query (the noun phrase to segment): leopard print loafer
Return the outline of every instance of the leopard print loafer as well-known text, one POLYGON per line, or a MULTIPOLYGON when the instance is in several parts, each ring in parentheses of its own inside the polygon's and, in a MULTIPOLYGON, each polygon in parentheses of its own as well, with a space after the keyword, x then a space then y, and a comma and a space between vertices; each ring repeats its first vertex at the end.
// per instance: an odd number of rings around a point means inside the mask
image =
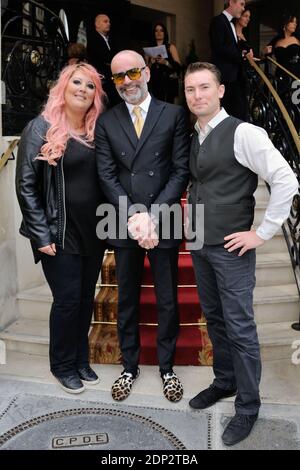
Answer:
POLYGON ((162 376, 163 386, 163 391, 164 395, 168 400, 172 402, 176 402, 180 401, 183 396, 183 387, 179 379, 176 374, 172 371, 167 373, 166 373, 162 376))
POLYGON ((134 382, 137 378, 139 375, 139 368, 135 376, 131 373, 124 370, 119 377, 113 384, 111 390, 112 398, 116 401, 121 401, 126 399, 129 395, 131 391, 134 382))

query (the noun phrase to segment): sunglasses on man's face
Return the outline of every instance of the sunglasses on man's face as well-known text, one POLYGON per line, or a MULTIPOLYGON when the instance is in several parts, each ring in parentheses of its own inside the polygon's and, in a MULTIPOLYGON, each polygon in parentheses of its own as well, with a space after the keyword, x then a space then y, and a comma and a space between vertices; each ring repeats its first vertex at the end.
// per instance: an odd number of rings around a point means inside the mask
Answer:
POLYGON ((145 66, 141 68, 133 68, 124 72, 116 73, 112 75, 112 79, 116 85, 122 85, 125 81, 126 74, 128 76, 130 80, 137 80, 141 78, 142 71, 147 68, 145 66))

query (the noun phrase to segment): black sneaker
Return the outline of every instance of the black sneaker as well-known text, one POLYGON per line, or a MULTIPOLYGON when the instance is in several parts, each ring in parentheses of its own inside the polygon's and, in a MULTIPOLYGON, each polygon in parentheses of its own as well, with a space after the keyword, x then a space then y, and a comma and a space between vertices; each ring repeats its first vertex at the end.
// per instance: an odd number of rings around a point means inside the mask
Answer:
POLYGON ((79 377, 84 384, 91 385, 95 385, 99 383, 100 381, 99 377, 97 375, 90 366, 86 366, 88 367, 81 368, 77 370, 79 377))
POLYGON ((221 389, 212 384, 206 389, 201 392, 189 401, 190 406, 195 409, 204 409, 209 407, 213 405, 221 399, 230 397, 236 395, 237 391, 236 389, 228 390, 221 389))
POLYGON ((81 381, 78 375, 74 373, 74 374, 68 376, 64 376, 60 377, 53 374, 55 378, 58 382, 62 389, 67 392, 73 394, 78 394, 84 391, 85 387, 81 381))
POLYGON ((258 417, 258 414, 252 415, 236 414, 231 420, 227 426, 222 436, 223 443, 227 446, 232 446, 247 438, 251 431, 258 417))

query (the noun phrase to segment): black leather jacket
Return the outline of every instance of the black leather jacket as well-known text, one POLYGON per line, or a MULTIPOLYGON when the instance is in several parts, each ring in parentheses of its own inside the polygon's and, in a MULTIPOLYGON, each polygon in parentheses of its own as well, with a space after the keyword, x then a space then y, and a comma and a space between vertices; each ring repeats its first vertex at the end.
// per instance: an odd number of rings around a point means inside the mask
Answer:
POLYGON ((59 246, 64 246, 65 224, 65 195, 63 165, 63 158, 59 160, 56 167, 48 164, 47 162, 36 159, 45 140, 45 135, 48 128, 48 124, 41 115, 27 124, 22 134, 18 150, 16 172, 16 191, 23 218, 19 233, 30 239, 36 264, 40 259, 42 254, 37 249, 55 243, 59 246))

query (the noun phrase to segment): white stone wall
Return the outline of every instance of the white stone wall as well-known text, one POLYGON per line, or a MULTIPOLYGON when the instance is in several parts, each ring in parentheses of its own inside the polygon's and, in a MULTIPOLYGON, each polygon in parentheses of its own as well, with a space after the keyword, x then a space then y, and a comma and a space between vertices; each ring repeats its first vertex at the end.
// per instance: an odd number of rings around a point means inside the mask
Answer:
MULTIPOLYGON (((21 215, 15 193, 15 173, 16 161, 9 161, 0 173, 0 330, 17 318, 19 314, 16 299, 17 293, 23 290, 40 285, 44 282, 40 266, 36 266, 34 263, 29 241, 23 237, 18 232, 21 220, 21 215)), ((9 142, 12 138, 2 138, 0 143, 1 153, 7 148, 9 142)))
POLYGON ((183 63, 189 51, 189 42, 194 38, 196 45, 196 50, 200 60, 208 60, 210 56, 208 34, 209 22, 214 13, 214 0, 132 0, 132 4, 141 6, 165 12, 176 16, 176 45, 183 63))
MULTIPOLYGON (((10 163, 0 172, 0 329, 12 321, 16 316, 16 301, 15 299, 17 291, 17 273, 15 249, 14 218, 13 201, 14 195, 12 192, 11 183, 13 176, 13 169, 10 163)), ((4 143, 2 143, 1 155, 4 148, 4 143)))

